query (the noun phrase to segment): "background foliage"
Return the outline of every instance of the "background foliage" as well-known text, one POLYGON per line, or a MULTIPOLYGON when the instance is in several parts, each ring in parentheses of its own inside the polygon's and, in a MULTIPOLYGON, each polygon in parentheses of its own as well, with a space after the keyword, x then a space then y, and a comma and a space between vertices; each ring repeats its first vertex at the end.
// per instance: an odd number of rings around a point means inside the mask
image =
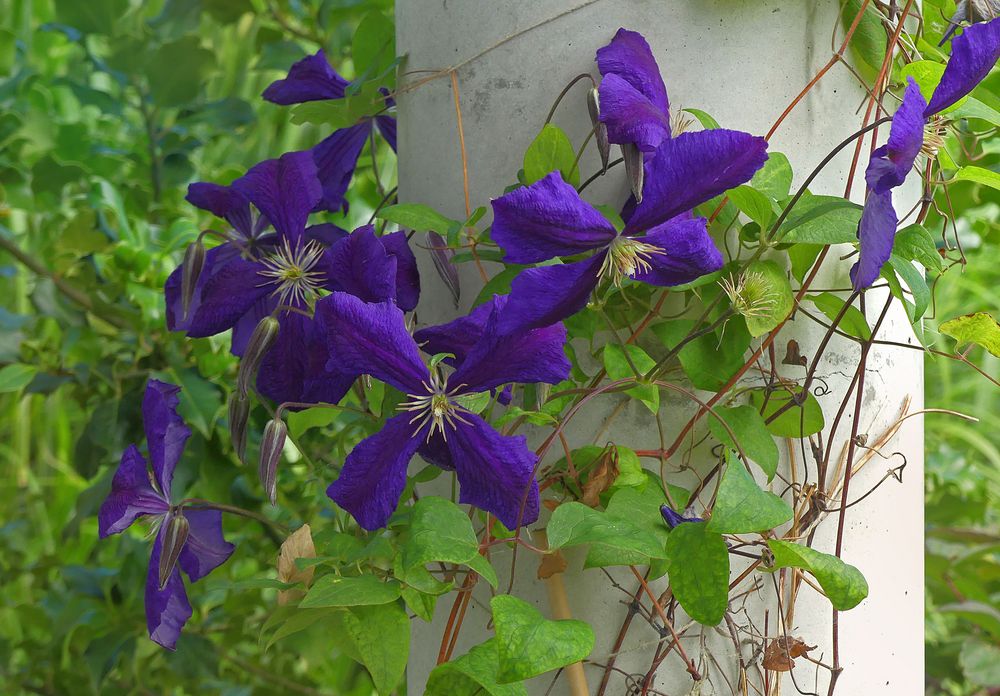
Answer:
MULTIPOLYGON (((264 576, 274 567, 280 536, 272 526, 227 522, 227 536, 240 551, 199 586, 196 613, 175 654, 161 650, 146 639, 141 593, 149 546, 136 536, 99 545, 95 514, 123 445, 142 438, 137 405, 150 375, 183 385, 182 410, 195 432, 179 471, 199 480, 200 494, 264 510, 254 472, 238 466, 220 422, 235 367, 224 340, 187 341, 164 330, 161 287, 188 242, 210 221, 182 200, 187 182, 197 179, 227 182, 261 159, 316 143, 324 130, 290 124, 287 110, 260 101, 259 92, 295 60, 322 46, 341 72, 352 78, 352 40, 358 24, 373 11, 391 19, 391 2, 375 0, 178 0, 136 3, 125 0, 0 0, 0 242, 0 507, 5 513, 0 521, 0 682, 4 693, 286 693, 371 694, 370 676, 324 641, 309 640, 313 626, 279 641, 269 620, 277 600, 276 591, 244 580, 264 576)), ((994 385, 955 361, 927 360, 927 405, 975 413, 983 422, 977 425, 943 418, 928 421, 927 454, 928 693, 973 694, 1000 685, 1000 537, 995 502, 1000 496, 1000 449, 991 434, 1000 426, 994 385)), ((997 220, 1000 196, 986 187, 954 187, 969 267, 948 272, 935 286, 935 318, 1000 307, 997 220)), ((271 512, 279 527, 299 527, 289 509, 308 519, 331 513, 323 491, 327 478, 308 464, 323 422, 292 418, 291 431, 308 456, 281 471, 307 484, 281 490, 297 498, 271 512)), ((362 156, 345 228, 365 219, 381 197, 367 157, 362 156)), ((1000 372, 997 359, 978 349, 968 357, 995 378, 1000 372)), ((392 186, 392 161, 384 161, 378 183, 392 186)), ((951 2, 926 2, 932 12, 951 14, 951 2)), ((996 169, 996 153, 977 164, 996 169)))

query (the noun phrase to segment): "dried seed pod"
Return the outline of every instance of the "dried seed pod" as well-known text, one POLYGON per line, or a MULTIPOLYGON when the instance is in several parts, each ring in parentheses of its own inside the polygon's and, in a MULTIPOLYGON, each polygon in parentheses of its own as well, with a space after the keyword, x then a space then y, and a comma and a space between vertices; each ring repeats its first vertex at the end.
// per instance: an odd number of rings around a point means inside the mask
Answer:
POLYGON ((602 161, 602 172, 606 173, 609 164, 610 156, 610 144, 608 140, 607 128, 605 124, 599 120, 600 112, 599 91, 595 86, 588 93, 587 100, 588 108, 594 132, 595 141, 602 161))
POLYGON ((228 409, 229 432, 235 450, 241 463, 245 463, 245 456, 247 437, 247 430, 250 408, 250 396, 241 396, 238 392, 234 392, 229 400, 228 409))
POLYGON ((236 382, 238 394, 243 397, 248 396, 250 385, 254 378, 266 353, 274 343, 279 331, 279 321, 272 316, 267 316, 260 321, 255 328, 249 340, 238 370, 236 382))
POLYGON ((277 469, 287 434, 287 426, 283 420, 276 418, 269 421, 265 428, 261 441, 258 472, 261 483, 272 505, 276 504, 276 479, 277 469))
POLYGON ((633 195, 637 203, 641 203, 644 180, 644 161, 643 154, 635 144, 629 143, 621 145, 624 162, 626 172, 633 195))
POLYGON ((182 276, 181 293, 183 318, 187 318, 198 281, 205 263, 206 255, 206 250, 199 237, 196 241, 188 246, 185 252, 182 268, 182 276))
POLYGON ((173 510, 167 513, 162 534, 162 543, 158 569, 158 587, 162 590, 165 586, 177 562, 182 549, 188 538, 190 530, 189 524, 182 512, 173 510))

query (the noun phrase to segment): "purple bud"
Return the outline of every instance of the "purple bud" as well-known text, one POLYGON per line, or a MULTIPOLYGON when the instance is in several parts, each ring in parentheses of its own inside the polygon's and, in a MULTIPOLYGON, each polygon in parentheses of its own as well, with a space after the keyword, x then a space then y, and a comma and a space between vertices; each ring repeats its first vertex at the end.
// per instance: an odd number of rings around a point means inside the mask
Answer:
POLYGON ((200 238, 188 246, 185 252, 182 268, 182 280, 181 293, 183 317, 187 317, 198 281, 205 263, 206 251, 200 238))
POLYGON ((641 203, 644 180, 644 159, 643 154, 634 143, 627 143, 621 145, 625 168, 627 176, 632 192, 637 204, 641 203))
POLYGON ((250 400, 248 396, 241 396, 238 392, 234 392, 230 398, 228 406, 228 417, 231 440, 240 462, 245 462, 245 455, 247 436, 247 427, 250 409, 250 400))
POLYGON ((685 517, 675 511, 666 504, 660 506, 661 515, 669 528, 673 529, 683 523, 702 522, 704 519, 697 517, 685 517))
POLYGON ((595 87, 588 92, 587 102, 592 125, 594 130, 595 141, 602 161, 602 172, 606 172, 609 164, 610 154, 610 144, 608 140, 607 128, 605 124, 599 120, 600 111, 599 96, 599 90, 595 87))
POLYGON ((245 398, 249 392, 250 385, 256 374, 264 357, 277 338, 280 326, 278 320, 272 316, 266 316, 258 323, 248 341, 247 347, 241 360, 239 367, 236 381, 238 394, 245 398))
POLYGON ((260 447, 259 468, 258 472, 261 483, 272 505, 276 504, 276 475, 287 433, 287 426, 283 420, 276 418, 269 421, 266 426, 263 434, 260 447))
POLYGON ((189 536, 189 524, 182 512, 172 510, 167 513, 162 534, 162 544, 158 570, 158 576, 159 590, 164 588, 176 564, 182 549, 189 536))

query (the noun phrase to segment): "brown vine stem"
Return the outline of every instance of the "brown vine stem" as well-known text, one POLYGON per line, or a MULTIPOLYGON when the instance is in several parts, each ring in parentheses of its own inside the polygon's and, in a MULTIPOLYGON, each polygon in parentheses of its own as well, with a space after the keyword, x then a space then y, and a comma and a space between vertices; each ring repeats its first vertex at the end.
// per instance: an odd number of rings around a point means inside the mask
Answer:
POLYGON ((680 642, 680 638, 655 595, 652 591, 643 575, 639 573, 635 566, 629 565, 630 569, 640 583, 643 590, 647 595, 664 625, 672 635, 673 641, 673 645, 675 645, 679 655, 685 663, 686 669, 695 682, 700 681, 701 677, 693 661, 689 658, 680 642))

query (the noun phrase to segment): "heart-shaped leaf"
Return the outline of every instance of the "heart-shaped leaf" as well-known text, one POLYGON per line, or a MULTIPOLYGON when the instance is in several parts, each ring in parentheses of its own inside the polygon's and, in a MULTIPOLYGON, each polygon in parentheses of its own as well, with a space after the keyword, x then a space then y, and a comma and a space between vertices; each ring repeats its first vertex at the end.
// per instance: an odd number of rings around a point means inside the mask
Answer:
POLYGON ((734 534, 767 531, 790 520, 794 514, 791 507, 783 500, 775 494, 762 490, 743 465, 735 456, 729 456, 708 526, 709 531, 724 534, 734 534))
POLYGON ((430 674, 425 691, 423 696, 525 696, 527 692, 522 683, 502 684, 497 683, 498 653, 495 637, 470 649, 468 653, 449 662, 438 665, 430 674))
POLYGON ((683 608, 692 618, 706 625, 717 625, 722 619, 728 604, 729 560, 726 544, 721 535, 708 530, 705 522, 681 524, 670 532, 667 543, 670 564, 668 571, 672 590, 683 608))
POLYGON ((491 605, 495 627, 499 662, 496 679, 499 684, 521 681, 580 661, 587 657, 594 647, 595 637, 591 627, 582 621, 568 619, 556 621, 545 619, 539 611, 526 602, 510 595, 500 595, 493 598, 491 605))
POLYGON ((790 542, 772 539, 767 542, 775 558, 774 565, 767 570, 775 570, 786 567, 795 567, 807 570, 814 575, 833 606, 842 611, 851 609, 867 597, 869 588, 863 574, 855 567, 846 563, 836 556, 820 552, 808 547, 790 542))

